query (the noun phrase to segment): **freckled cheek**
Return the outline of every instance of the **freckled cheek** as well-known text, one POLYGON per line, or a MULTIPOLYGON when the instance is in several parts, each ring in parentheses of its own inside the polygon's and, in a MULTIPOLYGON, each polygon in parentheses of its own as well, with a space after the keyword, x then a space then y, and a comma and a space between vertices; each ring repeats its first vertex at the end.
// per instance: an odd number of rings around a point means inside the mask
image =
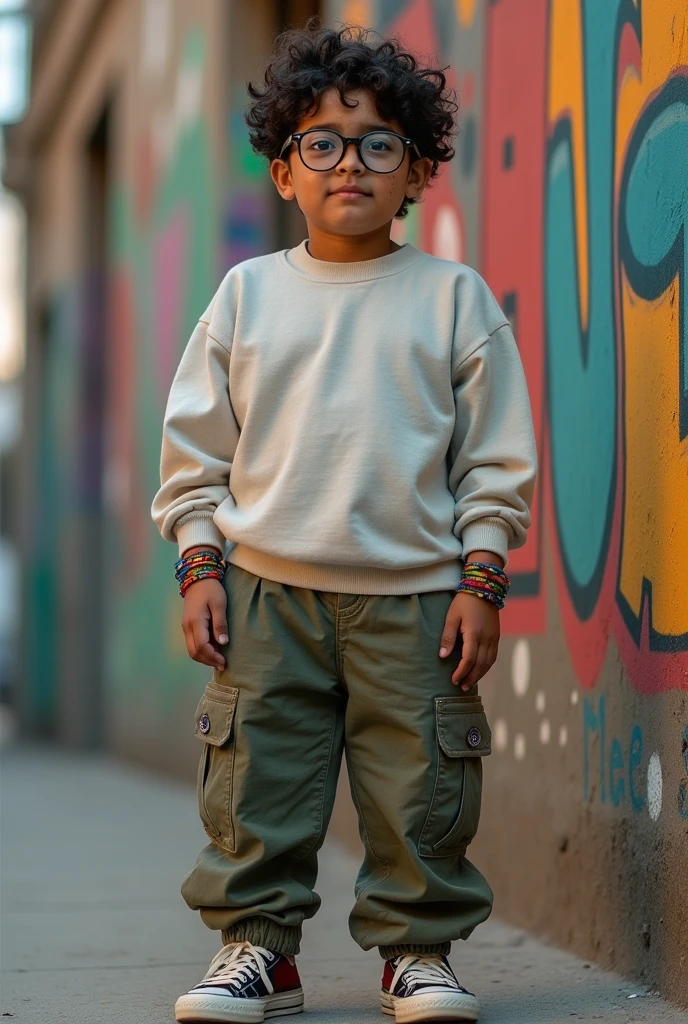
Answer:
POLYGON ((395 175, 393 175, 389 183, 389 196, 390 202, 396 202, 401 191, 401 185, 399 177, 395 175))

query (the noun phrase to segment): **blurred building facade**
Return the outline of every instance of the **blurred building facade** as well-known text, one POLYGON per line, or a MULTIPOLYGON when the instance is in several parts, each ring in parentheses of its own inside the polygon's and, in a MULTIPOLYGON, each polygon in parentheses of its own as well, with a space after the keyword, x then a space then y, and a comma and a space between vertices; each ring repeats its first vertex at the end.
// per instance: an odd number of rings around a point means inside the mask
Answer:
MULTIPOLYGON (((415 53, 441 63, 461 97, 461 129, 456 158, 393 234, 441 257, 467 262, 482 271, 512 322, 528 378, 541 464, 529 543, 512 556, 499 662, 481 685, 494 731, 480 835, 472 850, 496 889, 496 911, 596 960, 647 981, 688 1005, 688 595, 682 578, 688 561, 688 187, 688 31, 684 0, 643 4, 620 0, 329 0, 320 11, 329 23, 354 21, 400 37, 415 53)), ((174 550, 160 540, 148 512, 158 481, 160 431, 167 392, 186 340, 226 270, 240 260, 301 241, 306 227, 295 206, 279 200, 262 161, 250 149, 242 116, 246 80, 258 76, 276 30, 318 12, 316 0, 64 0, 43 3, 35 29, 31 105, 25 120, 9 132, 5 183, 21 195, 28 214, 28 338, 15 521, 23 568, 21 685, 16 695, 23 729, 78 746, 103 746, 157 769, 189 775, 197 757, 190 719, 207 672, 188 660, 179 626, 181 605, 173 579, 174 550)), ((352 818, 341 802, 340 828, 352 818)))

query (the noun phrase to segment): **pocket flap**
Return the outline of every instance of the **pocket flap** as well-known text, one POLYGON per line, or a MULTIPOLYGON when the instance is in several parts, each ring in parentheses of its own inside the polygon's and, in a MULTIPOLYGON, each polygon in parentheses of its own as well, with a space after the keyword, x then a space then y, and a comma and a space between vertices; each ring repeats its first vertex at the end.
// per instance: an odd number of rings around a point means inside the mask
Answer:
POLYGON ((209 683, 197 706, 195 718, 195 735, 202 740, 215 746, 222 746, 229 740, 239 691, 235 688, 217 686, 213 683, 209 683))
POLYGON ((483 706, 481 698, 477 696, 459 696, 451 698, 435 698, 436 708, 437 732, 439 742, 445 754, 450 757, 476 757, 491 754, 491 732, 483 706))

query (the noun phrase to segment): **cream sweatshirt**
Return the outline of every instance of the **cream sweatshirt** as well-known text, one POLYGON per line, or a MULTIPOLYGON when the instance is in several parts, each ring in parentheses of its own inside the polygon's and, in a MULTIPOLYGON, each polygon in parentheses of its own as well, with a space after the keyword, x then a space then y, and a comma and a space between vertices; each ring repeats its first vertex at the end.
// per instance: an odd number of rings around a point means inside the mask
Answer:
POLYGON ((240 262, 227 273, 187 344, 172 384, 164 418, 159 488, 152 505, 152 516, 164 539, 178 544, 180 554, 195 544, 215 544, 230 562, 266 579, 307 588, 353 594, 404 594, 454 588, 461 578, 462 555, 485 549, 502 555, 525 542, 536 475, 536 448, 523 366, 508 322, 482 277, 467 266, 428 255, 408 243, 389 255, 359 262, 327 262, 311 257, 305 240, 299 246, 240 262))

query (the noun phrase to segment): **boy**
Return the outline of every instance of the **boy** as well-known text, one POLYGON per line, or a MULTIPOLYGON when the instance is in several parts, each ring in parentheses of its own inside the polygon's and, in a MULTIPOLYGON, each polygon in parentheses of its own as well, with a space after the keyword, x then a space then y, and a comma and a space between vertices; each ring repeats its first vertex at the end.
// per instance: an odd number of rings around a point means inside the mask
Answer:
POLYGON ((203 980, 175 1004, 178 1021, 258 1021, 304 1008, 296 963, 302 924, 321 903, 314 889, 318 852, 329 821, 344 748, 365 851, 349 930, 364 950, 377 946, 384 959, 381 1008, 399 1021, 478 1019, 478 1000, 458 982, 447 960, 451 940, 467 937, 491 912, 493 892, 464 854, 479 825, 483 755, 490 753, 490 732, 476 684, 496 659, 508 551, 525 543, 536 470, 533 428, 523 371, 509 324, 483 280, 469 268, 390 241, 390 229, 454 152, 448 142, 456 110, 441 71, 420 68, 394 41, 371 46, 362 30, 323 30, 313 22, 279 37, 261 89, 249 83, 251 145, 270 159, 271 177, 283 200, 299 202, 309 233, 300 246, 245 261, 230 269, 193 333, 174 379, 165 415, 159 490, 151 511, 163 537, 180 545, 177 577, 184 600, 183 628, 190 657, 215 670, 197 709, 196 733, 204 743, 197 782, 200 814, 211 841, 182 885, 184 898, 224 942, 203 980))

